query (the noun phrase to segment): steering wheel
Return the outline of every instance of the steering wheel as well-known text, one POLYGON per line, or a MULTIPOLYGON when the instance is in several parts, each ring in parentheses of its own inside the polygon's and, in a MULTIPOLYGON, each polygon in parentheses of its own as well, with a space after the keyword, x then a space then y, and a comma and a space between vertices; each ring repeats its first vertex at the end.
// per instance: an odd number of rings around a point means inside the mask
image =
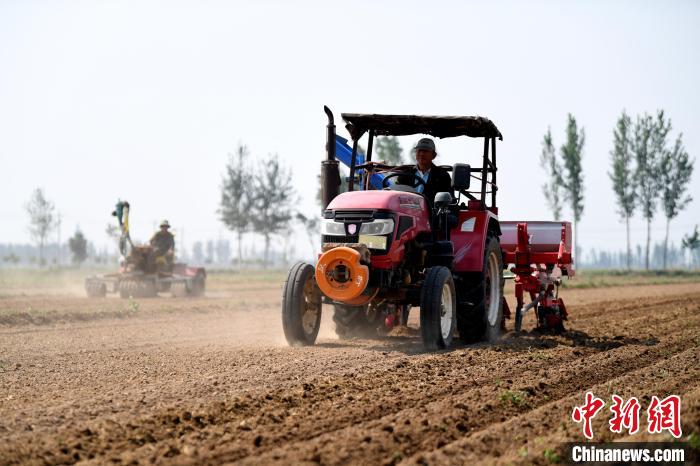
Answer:
POLYGON ((396 172, 388 175, 383 178, 382 183, 382 188, 388 188, 389 186, 387 180, 401 176, 413 176, 414 180, 413 185, 404 185, 409 186, 415 189, 422 184, 425 190, 426 185, 425 181, 419 176, 414 173, 402 172, 396 172))

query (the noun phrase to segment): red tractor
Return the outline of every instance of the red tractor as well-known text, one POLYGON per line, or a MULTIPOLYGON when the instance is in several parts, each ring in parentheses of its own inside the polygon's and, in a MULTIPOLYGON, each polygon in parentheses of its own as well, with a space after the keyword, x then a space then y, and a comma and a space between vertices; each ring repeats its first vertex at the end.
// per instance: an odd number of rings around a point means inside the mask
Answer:
POLYGON ((500 222, 496 202, 497 193, 496 140, 503 138, 494 123, 484 117, 446 117, 403 115, 342 114, 353 142, 349 157, 348 191, 339 195, 340 175, 336 151, 346 141, 336 136, 333 113, 327 108, 327 158, 322 163, 322 251, 315 266, 301 261, 292 267, 284 287, 282 308, 284 333, 290 345, 309 345, 314 343, 320 327, 322 303, 333 305, 336 331, 340 337, 366 336, 406 323, 411 306, 419 306, 421 335, 425 348, 432 350, 451 347, 455 333, 465 342, 492 341, 498 337, 510 313, 503 294, 505 268, 511 262, 516 284, 516 330, 520 330, 523 314, 534 307, 542 327, 561 329, 567 312, 556 292, 562 275, 571 275, 571 228, 568 222, 500 222), (373 140, 377 136, 397 135, 425 134, 440 138, 462 136, 484 138, 481 167, 475 169, 463 162, 444 168, 451 172, 453 193, 441 192, 429 201, 416 189, 424 180, 418 177, 406 184, 407 166, 389 166, 371 161, 373 140), (358 140, 368 133, 367 155, 358 154, 358 140), (471 178, 480 181, 477 189, 471 189, 471 178), (525 305, 523 298, 527 292, 533 301, 525 305))

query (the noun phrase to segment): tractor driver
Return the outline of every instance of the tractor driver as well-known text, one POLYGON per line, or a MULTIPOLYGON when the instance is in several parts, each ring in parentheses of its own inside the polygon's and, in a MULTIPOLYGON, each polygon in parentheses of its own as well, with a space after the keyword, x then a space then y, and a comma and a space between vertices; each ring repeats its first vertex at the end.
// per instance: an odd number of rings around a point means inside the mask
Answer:
POLYGON ((170 227, 168 220, 163 220, 160 225, 160 230, 155 233, 150 240, 150 245, 153 246, 157 263, 164 261, 168 265, 173 264, 175 243, 173 234, 168 231, 170 227))
MULTIPOLYGON (((424 195, 427 199, 430 206, 432 207, 436 193, 447 192, 452 195, 451 179, 449 173, 441 167, 436 166, 433 162, 437 155, 434 141, 429 138, 422 138, 417 143, 414 148, 416 160, 416 165, 410 169, 410 172, 424 181, 426 185, 420 184, 415 188, 416 192, 424 195)), ((398 182, 402 184, 413 185, 419 182, 410 177, 398 177, 398 182)))

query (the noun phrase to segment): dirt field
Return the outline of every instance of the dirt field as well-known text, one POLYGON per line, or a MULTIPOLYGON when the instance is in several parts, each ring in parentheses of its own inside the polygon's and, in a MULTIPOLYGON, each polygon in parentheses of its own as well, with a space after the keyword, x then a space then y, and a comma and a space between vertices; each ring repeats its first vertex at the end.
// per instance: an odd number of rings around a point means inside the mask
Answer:
MULTIPOLYGON (((498 345, 461 346, 449 352, 423 353, 416 328, 383 339, 342 341, 335 338, 328 308, 317 346, 308 348, 287 348, 282 332, 280 313, 281 282, 275 279, 233 283, 219 282, 205 299, 91 300, 69 291, 41 290, 40 294, 18 286, 0 295, 0 464, 121 464, 144 463, 201 464, 239 463, 330 464, 549 464, 561 456, 561 442, 582 439, 581 428, 570 420, 572 406, 582 404, 587 389, 608 401, 612 393, 638 397, 645 410, 652 395, 679 394, 683 402, 683 437, 700 432, 700 283, 577 289, 563 291, 571 317, 566 334, 559 336, 528 334, 515 338, 509 331, 498 345)), ((595 418, 596 440, 623 439, 606 431, 607 414, 595 418)), ((523 326, 532 329, 535 320, 529 314, 523 326)), ((656 434, 655 440, 671 438, 656 434)))

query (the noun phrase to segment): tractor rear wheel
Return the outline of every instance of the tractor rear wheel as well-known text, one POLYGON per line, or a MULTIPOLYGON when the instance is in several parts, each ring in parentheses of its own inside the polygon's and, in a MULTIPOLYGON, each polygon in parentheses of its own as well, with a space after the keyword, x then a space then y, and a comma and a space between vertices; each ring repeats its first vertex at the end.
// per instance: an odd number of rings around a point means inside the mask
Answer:
POLYGON ((457 325, 460 338, 467 343, 473 343, 479 341, 494 341, 499 338, 503 315, 503 262, 502 253, 498 239, 491 235, 487 235, 483 266, 483 272, 463 276, 461 280, 459 306, 457 314, 457 325))
POLYGON ((451 345, 456 322, 456 296, 454 283, 451 271, 443 266, 436 266, 428 269, 421 291, 420 306, 420 320, 421 334, 424 346, 429 350, 447 349, 451 345))
POLYGON ((336 333, 340 339, 346 339, 355 337, 362 338, 371 338, 378 336, 378 329, 381 323, 382 313, 375 310, 373 311, 369 305, 361 306, 353 306, 341 304, 334 304, 333 320, 335 324, 335 329, 336 333))
POLYGON ((308 263, 300 262, 291 267, 284 285, 282 301, 282 323, 285 336, 290 346, 301 346, 314 344, 320 328, 321 312, 321 294, 316 283, 314 267, 308 263))

